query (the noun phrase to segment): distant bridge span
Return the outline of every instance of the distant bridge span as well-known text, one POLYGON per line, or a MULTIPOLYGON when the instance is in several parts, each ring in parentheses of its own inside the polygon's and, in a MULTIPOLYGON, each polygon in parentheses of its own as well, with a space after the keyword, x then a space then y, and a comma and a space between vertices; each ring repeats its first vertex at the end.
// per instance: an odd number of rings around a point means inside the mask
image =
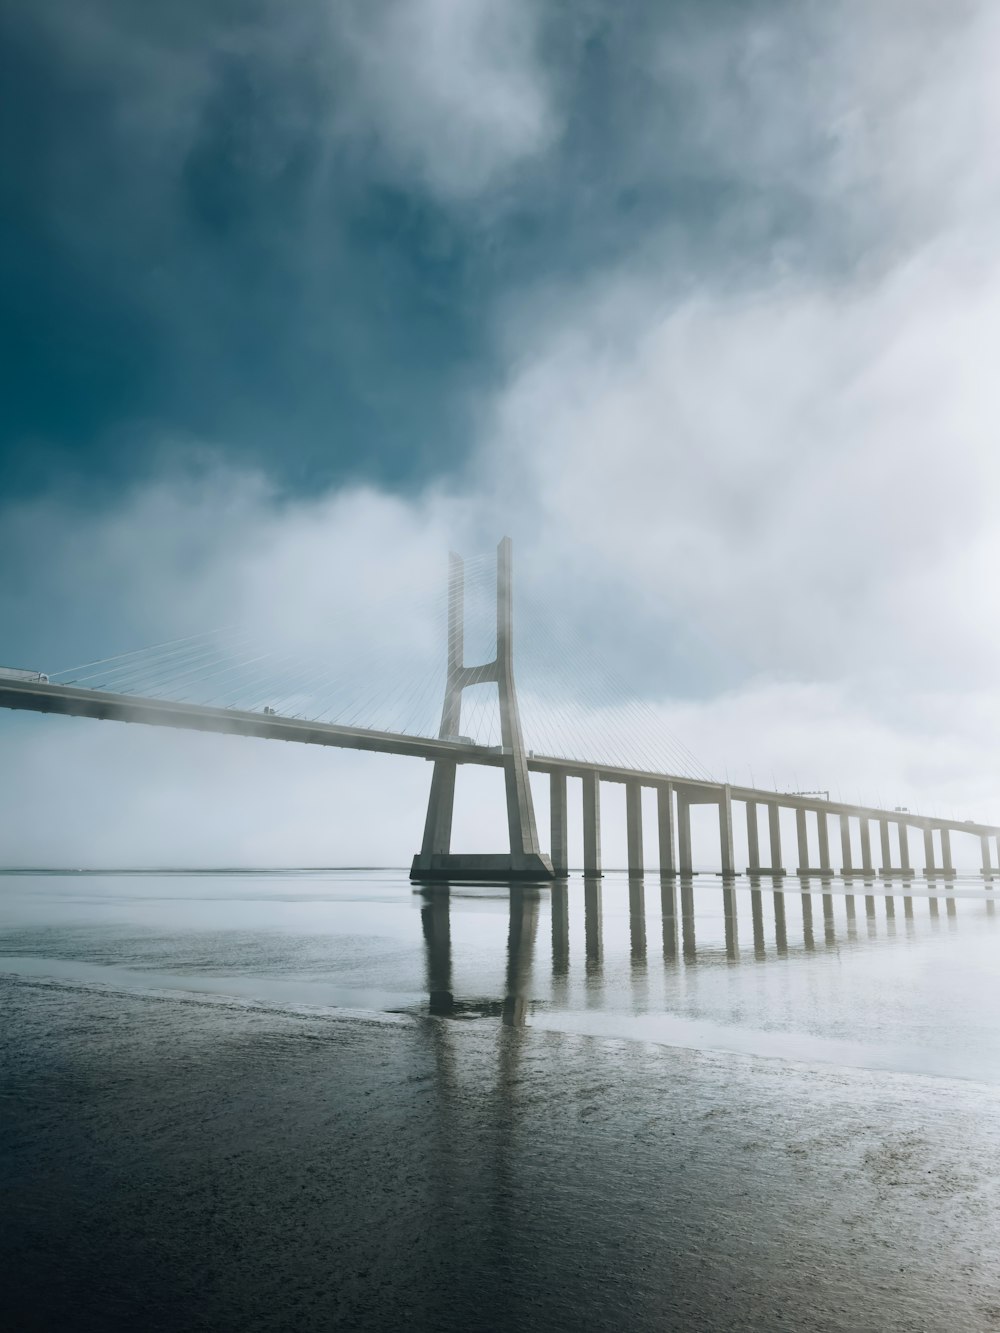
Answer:
MULTIPOLYGON (((949 839, 954 832, 980 838, 986 875, 1000 874, 1000 826, 970 821, 962 822, 755 788, 527 752, 527 769, 550 776, 553 874, 568 870, 566 851, 566 778, 575 777, 584 780, 584 874, 600 874, 599 782, 612 782, 626 785, 630 872, 642 874, 641 789, 653 788, 659 797, 660 871, 669 874, 690 873, 690 806, 700 804, 718 805, 720 814, 721 873, 736 874, 732 853, 732 801, 746 804, 750 863, 747 874, 783 876, 777 813, 782 807, 796 811, 799 864, 793 873, 827 877, 835 874, 829 854, 827 817, 838 816, 841 825, 842 875, 896 877, 919 873, 909 865, 906 833, 894 866, 888 830, 890 825, 923 832, 926 873, 944 878, 954 875, 949 839), (815 815, 819 832, 820 865, 809 866, 806 814, 815 815), (768 811, 769 864, 761 863, 757 808, 768 811), (861 821, 862 866, 853 865, 848 821, 861 821), (879 828, 882 865, 875 868, 869 840, 872 822, 879 828), (996 842, 996 860, 990 854, 990 839, 996 842)), ((510 760, 503 748, 200 705, 120 694, 70 685, 0 679, 0 707, 11 709, 383 753, 451 763, 501 767, 510 760)))

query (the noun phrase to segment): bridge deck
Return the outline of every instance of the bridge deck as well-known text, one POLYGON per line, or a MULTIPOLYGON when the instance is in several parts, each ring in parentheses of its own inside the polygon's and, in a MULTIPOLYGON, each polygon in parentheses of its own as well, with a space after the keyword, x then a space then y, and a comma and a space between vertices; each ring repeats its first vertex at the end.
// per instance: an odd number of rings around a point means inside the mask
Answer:
MULTIPOLYGON (((498 748, 245 711, 118 694, 71 685, 0 680, 0 707, 11 709, 193 730, 402 755, 430 760, 449 758, 458 762, 498 767, 503 763, 503 752, 498 748)), ((946 819, 830 801, 801 795, 730 785, 731 799, 837 814, 905 822, 910 827, 942 829, 987 836, 1000 834, 1000 826, 946 819)), ((726 785, 667 773, 634 769, 531 753, 527 761, 530 771, 578 776, 596 772, 603 781, 660 786, 669 782, 691 802, 717 802, 726 785)))

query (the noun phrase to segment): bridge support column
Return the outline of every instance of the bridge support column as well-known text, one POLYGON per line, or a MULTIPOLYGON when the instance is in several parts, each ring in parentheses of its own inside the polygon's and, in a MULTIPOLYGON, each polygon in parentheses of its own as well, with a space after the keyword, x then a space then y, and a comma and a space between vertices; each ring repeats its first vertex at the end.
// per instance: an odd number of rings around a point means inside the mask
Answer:
POLYGON ((719 804, 720 847, 721 851, 722 873, 724 878, 733 878, 735 874, 735 863, 732 818, 732 802, 730 785, 726 783, 721 794, 719 804))
POLYGON ((809 865, 808 840, 805 808, 797 807, 795 812, 796 818, 796 824, 798 859, 798 874, 802 875, 807 872, 809 865))
POLYGON ((780 808, 777 801, 770 801, 768 806, 770 870, 773 876, 784 876, 782 857, 780 820, 780 808))
POLYGON ((889 876, 892 870, 891 851, 888 819, 879 816, 879 821, 882 861, 882 876, 889 876))
POLYGON ((936 874, 933 830, 929 825, 923 829, 924 853, 925 863, 924 872, 925 878, 932 878, 936 874))
POLYGON ((550 775, 550 856, 555 876, 564 877, 568 874, 567 783, 566 773, 553 771, 550 775))
POLYGON ((988 835, 981 835, 982 871, 983 877, 991 881, 993 877, 993 869, 991 860, 990 841, 988 835))
POLYGON ((951 847, 950 834, 950 829, 946 827, 942 827, 940 831, 942 862, 943 869, 946 877, 950 878, 954 877, 954 870, 951 847))
POLYGON ((684 792, 678 792, 677 806, 679 871, 682 876, 689 876, 693 874, 690 804, 684 792))
POLYGON ((839 817, 841 842, 842 875, 845 879, 853 877, 853 861, 849 817, 846 813, 841 813, 839 817))
POLYGON ((659 847, 659 862, 661 875, 673 875, 677 868, 673 807, 673 784, 667 783, 657 788, 657 804, 659 847))
POLYGON ((757 802, 749 800, 745 804, 746 814, 749 864, 747 873, 753 875, 759 874, 760 868, 758 815, 757 802))
POLYGON ((829 877, 833 873, 830 860, 828 818, 825 811, 817 809, 816 813, 818 834, 819 868, 822 876, 829 877))
POLYGON ((642 787, 638 780, 629 780, 626 784, 626 812, 628 873, 630 877, 640 877, 644 874, 643 855, 642 808, 642 787))
POLYGON ((909 847, 908 826, 905 820, 899 820, 897 823, 900 854, 900 872, 904 877, 911 877, 913 872, 910 864, 909 847))
POLYGON ((596 772, 585 772, 582 777, 583 793, 583 832, 584 854, 584 875, 588 878, 601 876, 600 813, 600 792, 599 779, 596 772))
POLYGON ((871 833, 870 820, 868 816, 862 815, 860 819, 860 838, 862 857, 862 869, 865 879, 870 879, 874 877, 871 843, 871 833))
POLYGON ((421 851, 421 857, 447 855, 450 851, 457 766, 453 760, 435 760, 433 771, 421 851))

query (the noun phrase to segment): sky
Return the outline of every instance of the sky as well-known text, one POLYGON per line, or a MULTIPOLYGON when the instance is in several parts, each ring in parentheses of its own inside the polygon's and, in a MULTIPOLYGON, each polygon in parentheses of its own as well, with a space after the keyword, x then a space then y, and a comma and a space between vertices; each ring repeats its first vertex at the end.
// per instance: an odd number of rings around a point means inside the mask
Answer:
MULTIPOLYGON (((1000 175, 993 164, 999 117, 1000 12, 986 0, 849 0, 530 3, 526 0, 183 1, 153 8, 115 0, 0 7, 2 386, 0 433, 0 659, 50 670, 246 618, 287 643, 384 643, 387 656, 434 655, 413 589, 441 580, 448 548, 478 554, 513 536, 518 584, 567 661, 581 641, 718 776, 969 818, 1000 819, 997 494, 1000 175)), ((406 864, 419 841, 430 769, 404 760, 9 714, 0 718, 7 864, 406 864)), ((456 847, 493 848, 504 826, 490 774, 462 774, 456 847)), ((621 857, 625 832, 608 792, 607 858, 621 857)))

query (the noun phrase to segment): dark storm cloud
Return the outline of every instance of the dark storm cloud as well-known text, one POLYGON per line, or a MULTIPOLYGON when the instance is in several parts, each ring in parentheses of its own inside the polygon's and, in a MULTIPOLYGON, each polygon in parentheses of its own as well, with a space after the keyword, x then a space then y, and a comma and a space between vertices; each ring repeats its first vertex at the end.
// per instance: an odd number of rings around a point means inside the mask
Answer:
MULTIPOLYGON (((764 88, 798 53, 817 55, 813 10, 761 4, 699 6, 506 6, 424 0, 417 4, 182 4, 151 10, 111 0, 7 9, 3 20, 4 345, 5 411, 0 442, 0 483, 7 493, 87 480, 103 485, 155 473, 193 438, 265 469, 294 491, 361 477, 405 489, 461 464, 471 439, 470 402, 499 375, 490 314, 524 290, 614 262, 651 238, 670 243, 679 285, 707 251, 729 263, 783 243, 789 251, 818 209, 787 172, 787 143, 774 146, 786 176, 768 170, 768 152, 741 153, 740 142, 764 88), (719 126, 737 128, 736 141, 719 153, 719 126)), ((752 131, 773 134, 773 117, 752 131)))

